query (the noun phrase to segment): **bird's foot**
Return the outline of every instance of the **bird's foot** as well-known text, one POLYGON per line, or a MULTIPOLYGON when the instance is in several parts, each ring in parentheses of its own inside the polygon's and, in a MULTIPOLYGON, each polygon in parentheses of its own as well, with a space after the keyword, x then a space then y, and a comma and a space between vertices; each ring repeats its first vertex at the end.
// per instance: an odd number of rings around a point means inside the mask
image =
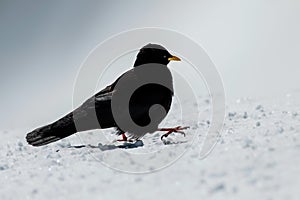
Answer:
POLYGON ((184 127, 180 126, 178 126, 174 128, 160 128, 159 131, 167 131, 167 133, 165 133, 165 134, 161 136, 161 140, 163 140, 163 138, 167 137, 172 133, 174 132, 183 134, 185 137, 185 132, 182 130, 185 130, 189 128, 188 126, 184 127))
POLYGON ((117 141, 119 142, 123 142, 128 141, 128 139, 126 135, 124 134, 126 133, 122 133, 122 135, 121 133, 122 139, 118 139, 117 141))
POLYGON ((118 142, 133 142, 135 141, 131 139, 127 139, 129 138, 124 134, 126 133, 122 133, 122 135, 121 133, 122 139, 115 140, 118 142))

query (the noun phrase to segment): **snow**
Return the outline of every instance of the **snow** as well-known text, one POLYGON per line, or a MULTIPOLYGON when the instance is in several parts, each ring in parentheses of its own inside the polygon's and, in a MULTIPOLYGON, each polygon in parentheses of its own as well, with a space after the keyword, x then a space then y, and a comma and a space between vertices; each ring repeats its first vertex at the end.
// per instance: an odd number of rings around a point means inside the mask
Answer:
POLYGON ((205 159, 200 159, 199 154, 205 134, 209 127, 209 102, 206 98, 202 100, 200 120, 196 121, 195 104, 187 104, 182 107, 191 110, 191 118, 182 120, 176 117, 176 105, 162 125, 167 127, 181 125, 188 125, 192 127, 186 131, 186 137, 180 134, 172 134, 167 139, 166 146, 160 139, 161 133, 148 134, 140 141, 134 144, 127 144, 112 142, 117 137, 111 134, 114 129, 108 129, 104 131, 91 131, 74 135, 61 141, 43 147, 37 148, 27 145, 24 138, 27 130, 3 130, 1 135, 0 156, 0 200, 13 199, 188 199, 298 199, 300 195, 299 189, 300 181, 299 177, 300 171, 300 109, 299 105, 290 99, 286 99, 282 102, 274 103, 270 101, 243 99, 228 103, 225 121, 221 137, 214 149, 205 159))

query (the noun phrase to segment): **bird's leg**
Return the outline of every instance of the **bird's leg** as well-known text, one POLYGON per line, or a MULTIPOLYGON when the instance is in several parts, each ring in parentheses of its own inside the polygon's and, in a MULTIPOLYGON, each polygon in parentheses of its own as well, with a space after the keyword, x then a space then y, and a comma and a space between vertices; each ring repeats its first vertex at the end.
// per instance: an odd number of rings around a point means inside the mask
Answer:
POLYGON ((135 140, 131 139, 128 139, 126 135, 124 134, 126 133, 121 133, 122 139, 119 139, 116 141, 121 142, 132 142, 135 140))
POLYGON ((161 140, 165 137, 169 137, 167 136, 174 132, 183 134, 185 137, 185 133, 182 131, 187 129, 190 127, 184 127, 178 126, 174 128, 161 128, 157 130, 160 131, 167 131, 167 133, 165 133, 165 134, 161 136, 161 140))
POLYGON ((120 142, 124 141, 128 141, 128 139, 126 135, 124 134, 126 133, 122 133, 122 135, 121 133, 122 139, 121 139, 116 140, 120 142))

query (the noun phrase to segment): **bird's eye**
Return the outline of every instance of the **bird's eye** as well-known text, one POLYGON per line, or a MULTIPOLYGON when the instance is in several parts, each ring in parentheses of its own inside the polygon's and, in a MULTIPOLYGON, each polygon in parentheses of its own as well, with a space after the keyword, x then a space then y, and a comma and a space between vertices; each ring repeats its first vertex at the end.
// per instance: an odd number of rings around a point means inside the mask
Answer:
POLYGON ((167 58, 166 54, 165 56, 164 54, 163 58, 167 58))

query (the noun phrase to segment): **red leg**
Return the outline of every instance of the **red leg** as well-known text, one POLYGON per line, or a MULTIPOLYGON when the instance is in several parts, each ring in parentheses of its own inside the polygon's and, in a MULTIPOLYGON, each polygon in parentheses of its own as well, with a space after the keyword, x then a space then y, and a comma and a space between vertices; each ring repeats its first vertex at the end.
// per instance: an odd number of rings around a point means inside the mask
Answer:
POLYGON ((157 130, 162 131, 167 131, 167 133, 165 133, 165 134, 161 136, 161 140, 165 137, 169 137, 167 136, 174 132, 180 133, 184 135, 185 137, 185 134, 182 130, 188 129, 190 127, 184 127, 178 126, 174 128, 161 128, 157 130))
POLYGON ((123 133, 121 134, 122 138, 123 139, 121 139, 116 140, 120 142, 124 141, 128 141, 127 137, 126 137, 125 133, 123 133))

